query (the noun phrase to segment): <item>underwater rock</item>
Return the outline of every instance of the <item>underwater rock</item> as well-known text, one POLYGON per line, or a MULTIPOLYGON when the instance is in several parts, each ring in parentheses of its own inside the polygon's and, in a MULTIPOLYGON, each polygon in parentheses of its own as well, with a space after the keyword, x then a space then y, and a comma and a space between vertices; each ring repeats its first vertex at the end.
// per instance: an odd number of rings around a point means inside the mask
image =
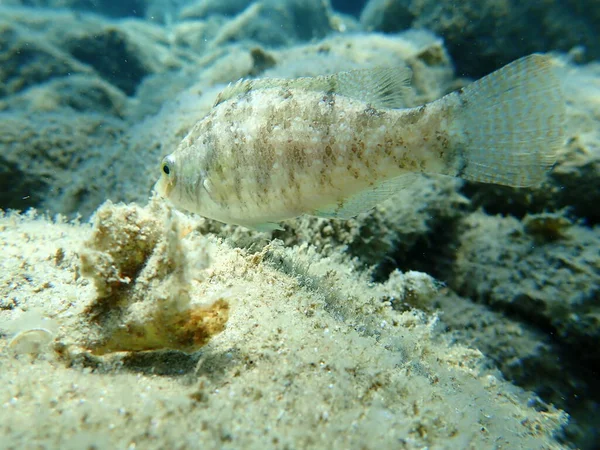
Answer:
POLYGON ((440 38, 433 34, 422 30, 411 30, 392 36, 373 34, 338 34, 307 45, 300 45, 272 52, 277 62, 276 66, 262 74, 266 77, 294 78, 304 76, 313 76, 363 68, 403 66, 407 64, 412 71, 411 85, 415 92, 413 98, 406 98, 406 106, 417 106, 437 99, 454 88, 455 81, 452 64, 440 38))
POLYGON ((181 13, 181 19, 205 19, 215 15, 231 16, 209 45, 214 46, 227 42, 236 42, 251 41, 269 46, 293 45, 299 41, 307 41, 312 39, 321 38, 333 30, 331 21, 333 13, 328 2, 324 0, 264 0, 260 2, 239 1, 235 2, 209 2, 201 1, 183 9, 181 13))
POLYGON ((412 23, 416 17, 410 10, 410 2, 399 0, 369 0, 364 7, 360 15, 360 21, 367 30, 375 30, 386 33, 393 33, 411 28, 412 23))
POLYGON ((265 0, 266 13, 271 8, 275 11, 279 8, 281 12, 281 17, 280 21, 292 36, 296 36, 300 41, 309 41, 315 39, 323 38, 333 30, 331 23, 331 18, 332 12, 329 0, 285 0, 285 3, 280 0, 265 0))
MULTIPOLYGON (((12 309, 0 309, 1 318, 16 321, 25 309, 35 308, 59 324, 52 355, 37 358, 17 357, 7 349, 8 337, 0 332, 0 359, 3 387, 0 391, 0 433, 7 444, 20 449, 33 441, 45 446, 71 444, 84 447, 121 448, 134 442, 140 447, 174 448, 181 445, 198 449, 198 442, 241 448, 268 448, 275 442, 291 447, 309 446, 332 448, 390 448, 403 441, 410 450, 427 447, 485 448, 491 442, 501 442, 508 448, 564 448, 554 437, 565 424, 568 416, 549 405, 542 411, 526 404, 531 395, 505 382, 496 372, 487 369, 480 351, 447 342, 435 316, 418 309, 429 304, 438 286, 427 274, 394 272, 387 283, 372 283, 367 273, 354 268, 341 256, 322 257, 310 246, 286 247, 278 241, 256 253, 232 248, 221 240, 196 232, 196 222, 152 204, 144 209, 134 205, 103 205, 95 226, 59 223, 15 215, 0 216, 0 246, 3 250, 0 294, 16 300, 12 309), (226 328, 195 354, 163 350, 112 352, 113 346, 102 347, 101 342, 149 343, 164 330, 151 320, 178 314, 177 308, 161 310, 158 306, 176 306, 187 290, 193 305, 225 298, 230 306, 226 328), (119 323, 139 332, 138 323, 148 324, 141 336, 116 327, 119 323), (180 291, 179 276, 189 270, 187 289, 180 291), (84 254, 90 264, 82 278, 80 260, 84 254), (128 426, 112 426, 126 419, 128 426)), ((172 339, 158 341, 172 345, 172 339)))
POLYGON ((331 2, 333 9, 342 13, 351 15, 358 16, 365 4, 365 0, 331 0, 331 2))
MULTIPOLYGON (((81 285, 76 275, 76 249, 86 232, 58 215, 53 221, 43 216, 38 216, 34 210, 30 210, 27 214, 21 215, 14 213, 0 213, 0 246, 2 250, 0 277, 0 323, 0 346, 8 351, 11 357, 27 356, 38 360, 53 360, 56 355, 54 346, 55 340, 64 338, 65 316, 61 313, 69 309, 78 298, 86 293, 86 287, 81 285)), ((70 309, 72 318, 73 311, 79 308, 70 309)))
POLYGON ((127 95, 133 95, 137 87, 143 78, 153 71, 148 62, 143 60, 143 53, 138 43, 129 37, 129 35, 117 27, 108 26, 97 29, 87 29, 81 33, 69 33, 65 40, 64 44, 67 51, 80 62, 90 66, 107 81, 120 89, 127 95))
POLYGON ((85 309, 93 324, 89 342, 82 344, 96 354, 120 351, 133 351, 163 349, 171 349, 192 352, 205 345, 212 336, 222 331, 228 318, 229 304, 225 299, 220 298, 207 305, 192 304, 191 292, 194 275, 181 243, 183 226, 173 214, 165 219, 166 210, 161 211, 155 206, 154 211, 148 211, 136 206, 115 206, 110 201, 99 208, 94 217, 94 225, 90 239, 81 253, 81 274, 93 280, 97 296, 85 309))
POLYGON ((460 74, 478 78, 522 56, 535 52, 557 50, 568 51, 579 46, 585 48, 585 58, 591 60, 600 57, 600 5, 596 2, 581 2, 574 0, 563 2, 521 2, 517 0, 456 1, 450 0, 370 0, 362 12, 361 21, 365 29, 389 32, 395 32, 411 28, 424 28, 434 32, 443 38, 460 74))
POLYGON ((201 20, 210 18, 212 16, 218 15, 232 17, 242 13, 254 0, 230 0, 226 1, 218 0, 196 0, 185 6, 179 11, 179 18, 185 20, 201 20))
POLYGON ((146 76, 179 68, 189 63, 190 55, 173 46, 167 31, 161 27, 138 19, 112 21, 93 14, 25 8, 0 7, 0 15, 6 22, 0 21, 0 29, 7 26, 7 32, 0 35, 0 45, 5 38, 8 48, 14 47, 14 55, 12 51, 5 54, 12 57, 2 66, 7 68, 6 94, 17 92, 27 86, 38 84, 59 76, 65 78, 71 74, 86 74, 101 78, 130 96, 134 94, 137 87, 146 76))
POLYGON ((116 2, 112 0, 3 0, 3 4, 11 6, 20 6, 50 8, 61 9, 71 9, 75 11, 85 11, 112 17, 143 16, 148 2, 147 0, 120 0, 116 2))
POLYGON ((194 53, 202 55, 216 50, 211 44, 214 38, 219 34, 222 27, 227 23, 229 19, 221 16, 213 16, 206 20, 183 20, 173 24, 171 30, 171 37, 173 44, 183 48, 186 53, 194 53))
POLYGON ((581 360, 550 335, 531 324, 491 309, 487 306, 459 296, 446 290, 434 298, 433 303, 441 312, 440 319, 452 339, 464 345, 480 349, 502 373, 505 378, 522 387, 537 394, 539 398, 533 395, 529 402, 537 411, 543 411, 552 405, 568 412, 570 419, 563 431, 565 439, 577 448, 592 449, 597 441, 592 430, 600 430, 600 417, 594 412, 598 410, 600 403, 595 387, 597 376, 593 368, 586 367, 586 362, 581 360))
POLYGON ((0 98, 22 91, 30 87, 57 77, 61 77, 81 73, 92 73, 89 68, 78 62, 67 53, 46 41, 37 34, 32 32, 9 21, 9 17, 5 17, 0 10, 0 75, 0 98))
POLYGON ((536 324, 554 334, 554 338, 570 348, 580 359, 596 365, 600 360, 600 351, 597 344, 600 340, 600 306, 597 301, 600 295, 600 253, 600 236, 597 230, 573 224, 558 214, 535 215, 527 216, 522 223, 512 217, 501 218, 475 213, 465 221, 465 232, 459 235, 460 240, 448 279, 450 285, 460 294, 499 309, 521 317, 529 323, 536 324))
POLYGON ((10 209, 22 211, 34 205, 38 205, 42 203, 44 194, 51 188, 48 182, 41 174, 32 173, 26 165, 21 166, 18 161, 14 161, 2 155, 0 158, 0 202, 1 208, 6 210, 10 209), (33 192, 35 197, 30 196, 33 192))
POLYGON ((85 206, 86 192, 96 189, 95 177, 104 170, 108 170, 107 163, 112 154, 106 149, 111 146, 116 138, 124 132, 125 124, 119 120, 92 113, 81 113, 74 117, 71 111, 58 110, 47 113, 24 113, 0 112, 0 145, 4 150, 0 160, 0 172, 4 175, 1 183, 3 187, 0 194, 0 208, 9 208, 23 210, 29 207, 47 208, 53 211, 61 211, 66 214, 75 213, 85 206))
POLYGON ((21 93, 10 96, 4 100, 0 100, 0 111, 26 111, 30 114, 37 113, 60 112, 66 113, 93 112, 122 119, 128 114, 128 98, 118 89, 96 76, 73 74, 66 77, 55 78, 43 84, 32 87, 21 93))
POLYGON ((98 189, 98 174, 110 170, 109 162, 114 155, 109 149, 126 128, 122 121, 92 113, 80 113, 74 118, 71 111, 58 110, 47 113, 26 113, 0 112, 0 145, 5 149, 0 159, 0 171, 4 174, 2 184, 3 188, 0 195, 0 208, 23 210, 33 207, 55 211, 61 211, 65 214, 76 214, 80 209, 85 212, 86 204, 90 199, 86 197, 98 189))

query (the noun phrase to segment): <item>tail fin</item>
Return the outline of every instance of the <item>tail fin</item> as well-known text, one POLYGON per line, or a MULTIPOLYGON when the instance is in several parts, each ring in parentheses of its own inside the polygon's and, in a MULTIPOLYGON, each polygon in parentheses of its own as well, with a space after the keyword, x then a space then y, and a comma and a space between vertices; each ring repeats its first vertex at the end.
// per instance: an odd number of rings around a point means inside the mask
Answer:
POLYGON ((469 180, 518 187, 534 185, 541 182, 556 160, 556 155, 563 141, 565 113, 565 101, 550 58, 539 54, 534 54, 518 60, 467 86, 463 91, 455 122, 455 132, 460 135, 464 147, 462 167, 458 176, 469 180))

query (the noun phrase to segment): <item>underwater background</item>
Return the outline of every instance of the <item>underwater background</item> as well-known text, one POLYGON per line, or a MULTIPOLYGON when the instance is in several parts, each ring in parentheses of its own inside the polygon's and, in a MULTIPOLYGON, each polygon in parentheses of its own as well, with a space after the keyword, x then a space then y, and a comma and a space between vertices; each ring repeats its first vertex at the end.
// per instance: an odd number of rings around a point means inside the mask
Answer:
POLYGON ((0 449, 41 448, 204 448, 412 448, 597 449, 600 441, 600 1, 437 0, 0 0, 0 383, 0 449), (223 87, 242 78, 314 76, 352 69, 407 65, 413 70, 414 106, 433 101, 533 51, 552 55, 567 103, 566 133, 558 163, 539 187, 517 188, 478 184, 447 177, 424 176, 393 199, 356 218, 343 221, 304 217, 284 223, 283 230, 261 233, 177 212, 151 194, 163 156, 172 152, 194 124, 206 115, 223 87))

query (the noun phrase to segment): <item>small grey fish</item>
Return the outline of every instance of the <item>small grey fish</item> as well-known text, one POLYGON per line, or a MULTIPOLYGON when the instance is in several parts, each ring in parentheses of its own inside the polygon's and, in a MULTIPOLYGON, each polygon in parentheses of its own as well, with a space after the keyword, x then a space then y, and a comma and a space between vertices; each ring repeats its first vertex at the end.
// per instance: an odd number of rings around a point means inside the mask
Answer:
POLYGON ((216 220, 261 230, 277 229, 280 221, 306 214, 322 217, 347 219, 368 210, 413 182, 415 173, 441 174, 474 181, 512 186, 530 186, 541 182, 555 161, 564 138, 565 101, 550 57, 534 54, 516 61, 458 91, 451 93, 436 101, 414 108, 402 108, 409 91, 410 70, 406 68, 389 68, 343 72, 334 75, 292 80, 266 79, 241 81, 224 89, 210 113, 196 124, 174 152, 162 159, 161 176, 155 187, 159 194, 171 200, 175 206, 216 220))

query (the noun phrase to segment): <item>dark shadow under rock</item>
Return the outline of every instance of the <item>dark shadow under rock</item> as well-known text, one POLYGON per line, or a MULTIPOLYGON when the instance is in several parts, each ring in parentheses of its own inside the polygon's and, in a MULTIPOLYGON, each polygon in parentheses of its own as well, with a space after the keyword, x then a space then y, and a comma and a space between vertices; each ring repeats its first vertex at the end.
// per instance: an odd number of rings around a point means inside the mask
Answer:
POLYGON ((68 48, 71 54, 78 60, 93 67, 104 79, 116 86, 128 95, 133 95, 143 78, 151 72, 140 58, 140 50, 137 44, 118 28, 108 26, 93 32, 76 37, 68 42, 68 48))

